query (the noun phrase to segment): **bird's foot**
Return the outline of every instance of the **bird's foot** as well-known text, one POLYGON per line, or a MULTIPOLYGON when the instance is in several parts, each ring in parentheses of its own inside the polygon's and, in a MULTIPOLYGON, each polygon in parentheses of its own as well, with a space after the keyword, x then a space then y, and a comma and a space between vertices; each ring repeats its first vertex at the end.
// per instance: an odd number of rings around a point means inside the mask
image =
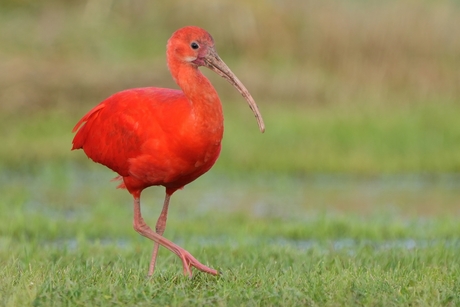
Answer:
POLYGON ((183 265, 183 269, 184 275, 189 276, 191 279, 192 275, 191 267, 194 267, 203 272, 214 275, 218 275, 219 273, 218 271, 210 268, 206 266, 201 263, 188 252, 186 250, 182 250, 180 253, 179 257, 181 258, 183 265))

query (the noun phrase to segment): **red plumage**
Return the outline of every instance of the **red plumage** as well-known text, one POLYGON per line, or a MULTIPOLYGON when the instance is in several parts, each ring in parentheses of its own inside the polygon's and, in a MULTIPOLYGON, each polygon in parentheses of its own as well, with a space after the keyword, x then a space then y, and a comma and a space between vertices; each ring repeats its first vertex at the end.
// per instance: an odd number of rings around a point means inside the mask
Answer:
POLYGON ((113 95, 88 112, 77 124, 73 130, 77 132, 73 141, 73 149, 83 149, 89 158, 108 167, 120 175, 129 191, 140 190, 153 185, 162 185, 169 189, 170 195, 176 189, 180 188, 189 183, 210 169, 217 159, 220 152, 223 126, 218 127, 214 133, 201 134, 199 130, 194 130, 190 123, 193 119, 192 107, 190 102, 181 91, 154 87, 126 90, 113 95))

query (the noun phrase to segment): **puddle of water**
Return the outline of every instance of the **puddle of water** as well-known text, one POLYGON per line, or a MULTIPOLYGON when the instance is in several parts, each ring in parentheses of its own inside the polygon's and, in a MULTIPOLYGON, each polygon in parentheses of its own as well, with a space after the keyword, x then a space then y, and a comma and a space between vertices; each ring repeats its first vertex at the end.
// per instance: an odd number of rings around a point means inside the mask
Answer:
MULTIPOLYGON (((367 247, 376 250, 418 250, 439 247, 460 250, 460 239, 432 240, 399 239, 395 240, 374 241, 365 239, 361 240, 350 239, 346 238, 334 240, 293 240, 282 238, 269 239, 251 238, 246 238, 242 241, 237 241, 230 238, 212 237, 194 237, 192 242, 179 239, 174 243, 181 245, 195 244, 204 247, 210 246, 214 247, 225 246, 236 248, 243 246, 270 246, 276 248, 291 248, 303 251, 315 250, 326 253, 334 251, 345 251, 353 255, 358 250, 367 247)), ((49 241, 42 244, 43 248, 67 249, 71 251, 79 249, 80 244, 104 247, 113 247, 122 250, 129 250, 134 249, 139 242, 125 239, 109 239, 87 240, 82 243, 76 239, 59 239, 54 241, 49 241)), ((147 247, 149 243, 141 244, 147 247)))
POLYGON ((460 249, 460 239, 437 240, 425 240, 405 239, 374 241, 365 239, 363 240, 345 239, 321 241, 309 240, 287 240, 282 238, 275 240, 276 244, 298 248, 302 250, 307 250, 315 248, 322 248, 327 247, 329 251, 330 249, 338 251, 343 250, 357 250, 364 247, 369 247, 378 250, 405 249, 406 250, 425 249, 439 246, 460 249))
MULTIPOLYGON (((301 176, 291 176, 284 174, 223 175, 212 171, 173 195, 171 202, 171 216, 186 218, 191 212, 200 214, 209 212, 221 214, 232 212, 239 212, 257 217, 305 218, 324 212, 351 212, 359 215, 387 213, 396 215, 423 216, 428 217, 437 215, 460 216, 460 174, 422 175, 387 175, 371 177, 362 177, 344 174, 340 175, 317 174, 301 176)), ((0 196, 15 199, 19 198, 26 211, 42 213, 50 218, 71 219, 79 219, 87 217, 91 212, 89 208, 102 201, 111 203, 115 206, 131 207, 131 196, 125 191, 115 190, 116 183, 109 181, 114 177, 114 173, 102 167, 82 168, 76 164, 65 164, 60 166, 46 167, 32 173, 6 171, 0 174, 0 196)), ((154 219, 158 216, 163 200, 165 190, 161 187, 153 187, 145 190, 142 198, 145 217, 154 219)))

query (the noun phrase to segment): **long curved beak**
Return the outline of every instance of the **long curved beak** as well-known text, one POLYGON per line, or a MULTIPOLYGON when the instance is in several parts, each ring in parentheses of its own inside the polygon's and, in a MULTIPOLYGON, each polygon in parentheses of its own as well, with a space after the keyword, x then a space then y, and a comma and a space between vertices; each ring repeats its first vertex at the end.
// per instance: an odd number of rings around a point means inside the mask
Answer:
POLYGON ((204 59, 205 66, 213 71, 225 79, 234 86, 247 101, 256 118, 258 122, 259 128, 262 133, 265 131, 265 125, 261 114, 253 98, 249 92, 246 88, 236 76, 229 68, 221 59, 218 55, 214 48, 209 48, 208 53, 204 59))

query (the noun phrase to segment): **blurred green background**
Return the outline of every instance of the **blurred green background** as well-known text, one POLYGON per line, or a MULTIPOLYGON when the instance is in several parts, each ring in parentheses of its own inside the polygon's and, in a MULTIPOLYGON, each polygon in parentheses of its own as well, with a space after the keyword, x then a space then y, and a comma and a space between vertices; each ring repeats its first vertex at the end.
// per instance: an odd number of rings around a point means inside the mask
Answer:
POLYGON ((255 172, 301 174, 346 173, 366 175, 413 173, 420 174, 458 173, 460 169, 460 43, 460 3, 456 1, 230 1, 173 1, 167 2, 98 0, 78 1, 46 1, 8 0, 0 3, 0 127, 1 131, 0 164, 1 169, 36 169, 38 165, 67 162, 89 165, 82 153, 70 153, 71 130, 78 119, 92 107, 113 93, 127 88, 149 86, 176 87, 165 65, 165 44, 172 32, 185 25, 196 25, 207 29, 214 37, 218 52, 251 92, 265 117, 267 129, 265 135, 260 135, 254 120, 244 101, 228 83, 203 68, 221 95, 226 115, 226 130, 223 153, 215 169, 225 172, 255 172))
MULTIPOLYGON (((326 175, 332 178, 382 178, 389 175, 395 180, 433 180, 458 187, 460 166, 460 4, 456 1, 219 1, 173 1, 167 2, 98 0, 76 1, 45 1, 7 0, 0 3, 0 168, 4 174, 27 174, 40 178, 50 167, 89 170, 88 174, 102 168, 86 158, 83 152, 70 152, 73 126, 89 109, 110 95, 126 88, 152 86, 177 88, 169 74, 165 59, 165 44, 172 32, 185 25, 196 25, 207 29, 215 39, 217 51, 252 93, 266 121, 266 134, 259 134, 255 121, 243 98, 224 80, 203 68, 222 97, 227 124, 222 153, 212 173, 218 176, 245 176, 250 174, 269 180, 280 178, 307 178, 326 175)), ((104 178, 111 178, 108 170, 104 178)))

